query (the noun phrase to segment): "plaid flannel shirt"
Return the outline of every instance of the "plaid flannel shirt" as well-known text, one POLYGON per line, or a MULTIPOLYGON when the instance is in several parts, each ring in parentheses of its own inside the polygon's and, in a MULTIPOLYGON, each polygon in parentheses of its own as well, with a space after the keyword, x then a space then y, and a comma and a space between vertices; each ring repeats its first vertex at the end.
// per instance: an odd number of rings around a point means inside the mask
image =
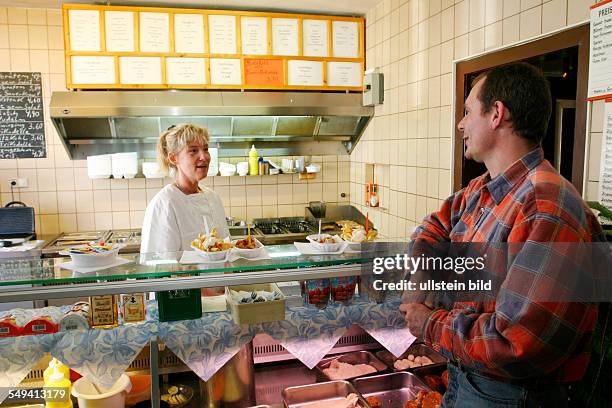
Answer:
MULTIPOLYGON (((423 336, 426 343, 461 364, 494 377, 505 378, 526 378, 549 375, 560 381, 573 381, 582 378, 588 365, 590 344, 597 317, 597 306, 592 303, 579 303, 541 302, 529 297, 541 283, 537 273, 524 273, 515 257, 515 263, 509 266, 507 276, 495 302, 455 302, 450 310, 435 310, 424 324, 423 336), (506 285, 513 275, 515 280, 520 276, 520 285, 506 285)), ((574 187, 566 180, 544 159, 542 150, 538 148, 528 153, 493 180, 487 173, 471 181, 468 186, 448 198, 438 211, 428 216, 411 238, 427 244, 446 242, 492 242, 527 243, 546 251, 546 247, 554 242, 592 242, 605 240, 601 227, 574 187)), ((542 261, 540 268, 549 267, 542 261)))

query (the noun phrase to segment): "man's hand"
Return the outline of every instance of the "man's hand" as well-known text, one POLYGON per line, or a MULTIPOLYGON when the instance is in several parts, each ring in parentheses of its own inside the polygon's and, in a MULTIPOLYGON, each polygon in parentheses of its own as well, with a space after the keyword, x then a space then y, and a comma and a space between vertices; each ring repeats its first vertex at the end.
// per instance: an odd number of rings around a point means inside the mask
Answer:
POLYGON ((405 314, 404 318, 410 331, 413 335, 417 337, 421 337, 423 333, 421 333, 424 324, 430 313, 434 310, 421 303, 404 303, 400 305, 400 311, 405 314))

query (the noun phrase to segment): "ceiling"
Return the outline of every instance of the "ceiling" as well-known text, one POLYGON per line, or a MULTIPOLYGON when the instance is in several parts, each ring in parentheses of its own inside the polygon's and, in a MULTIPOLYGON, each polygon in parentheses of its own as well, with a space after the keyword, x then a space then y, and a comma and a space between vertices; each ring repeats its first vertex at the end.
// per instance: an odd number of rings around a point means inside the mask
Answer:
MULTIPOLYGON (((255 2, 251 0, 154 0, 142 1, 132 0, 110 1, 78 0, 72 0, 65 3, 71 3, 113 5, 147 6, 189 8, 226 9, 289 12, 321 14, 334 14, 362 16, 382 0, 295 0, 291 1, 271 0, 259 0, 255 2)), ((46 8, 59 8, 64 1, 58 0, 0 0, 0 6, 7 7, 46 8)))

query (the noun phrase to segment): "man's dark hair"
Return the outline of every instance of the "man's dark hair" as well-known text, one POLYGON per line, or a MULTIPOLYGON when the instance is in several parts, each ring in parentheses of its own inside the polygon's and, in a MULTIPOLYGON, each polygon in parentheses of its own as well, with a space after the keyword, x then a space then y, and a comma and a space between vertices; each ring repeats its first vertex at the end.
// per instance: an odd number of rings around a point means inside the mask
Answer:
POLYGON ((521 62, 496 67, 479 75, 473 82, 473 84, 484 78, 483 85, 478 96, 483 106, 483 113, 489 112, 495 102, 500 101, 507 107, 510 112, 513 129, 522 137, 539 145, 545 136, 551 114, 552 104, 550 90, 548 82, 537 68, 529 64, 521 62))

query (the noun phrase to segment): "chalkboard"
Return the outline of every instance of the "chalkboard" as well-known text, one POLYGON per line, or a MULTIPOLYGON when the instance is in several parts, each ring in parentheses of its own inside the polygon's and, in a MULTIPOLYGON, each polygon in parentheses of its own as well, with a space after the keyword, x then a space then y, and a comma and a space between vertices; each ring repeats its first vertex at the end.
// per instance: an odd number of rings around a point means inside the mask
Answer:
POLYGON ((41 73, 31 72, 0 72, 0 159, 25 158, 41 158, 46 157, 44 125, 43 98, 42 92, 41 73))

